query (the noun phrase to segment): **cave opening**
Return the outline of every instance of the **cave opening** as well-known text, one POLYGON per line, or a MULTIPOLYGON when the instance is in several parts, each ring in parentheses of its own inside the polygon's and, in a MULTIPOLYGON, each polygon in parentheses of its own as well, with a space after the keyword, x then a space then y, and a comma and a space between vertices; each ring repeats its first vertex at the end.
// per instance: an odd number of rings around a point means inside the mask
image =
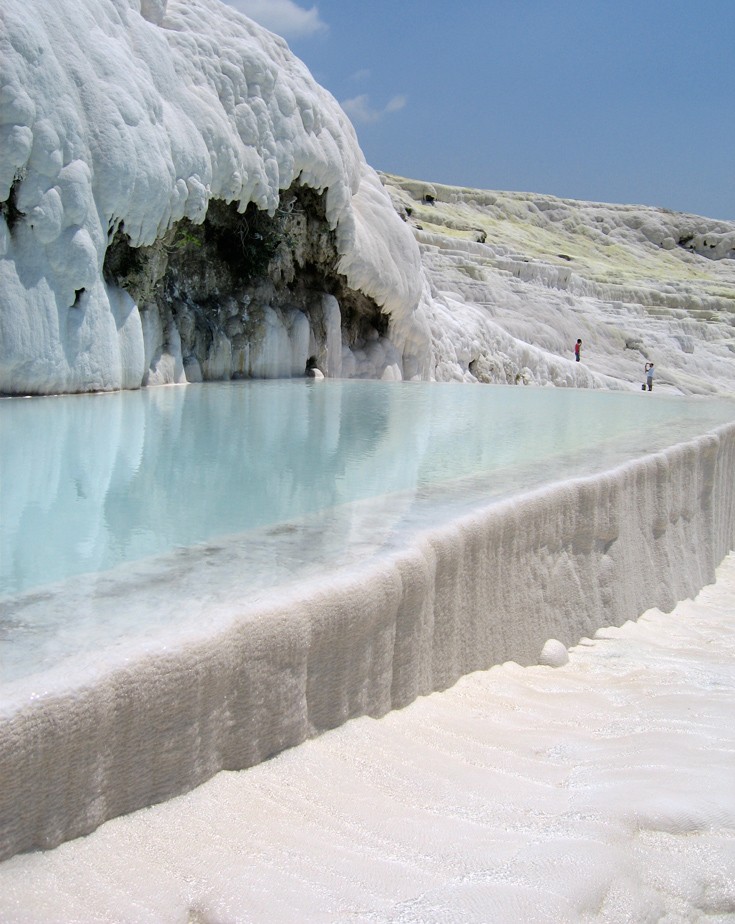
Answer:
POLYGON ((339 305, 343 343, 352 348, 374 337, 388 334, 388 318, 371 298, 350 288, 345 277, 338 272, 337 238, 326 217, 326 194, 296 183, 281 194, 278 208, 272 216, 250 203, 244 212, 238 212, 236 204, 212 199, 201 225, 183 218, 151 246, 133 247, 122 223, 115 229, 107 249, 103 270, 106 281, 127 291, 143 313, 154 309, 163 320, 172 319, 180 335, 182 354, 202 362, 219 338, 227 338, 235 351, 244 349, 245 343, 257 340, 267 310, 297 309, 309 317, 324 294, 334 295, 339 305))

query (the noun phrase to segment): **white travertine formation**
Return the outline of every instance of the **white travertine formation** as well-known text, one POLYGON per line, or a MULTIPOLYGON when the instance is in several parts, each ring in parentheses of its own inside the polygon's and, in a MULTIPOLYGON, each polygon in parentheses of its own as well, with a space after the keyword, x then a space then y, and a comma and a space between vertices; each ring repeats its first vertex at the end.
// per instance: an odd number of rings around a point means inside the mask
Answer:
POLYGON ((317 355, 328 376, 625 388, 640 387, 644 362, 656 362, 656 387, 684 394, 733 393, 735 377, 735 224, 645 207, 578 202, 540 195, 463 189, 384 176, 383 185, 365 161, 348 118, 284 42, 215 0, 4 0, 0 14, 3 79, 0 91, 0 393, 17 394, 105 390, 243 376, 286 377, 303 374, 307 359, 317 355), (282 287, 309 276, 309 257, 288 231, 265 276, 281 286, 279 305, 272 291, 244 292, 231 280, 208 280, 194 309, 187 301, 195 285, 184 273, 172 283, 166 260, 184 244, 202 245, 192 230, 209 222, 213 203, 231 205, 231 220, 253 205, 278 221, 290 208, 283 197, 296 188, 318 192, 333 239, 318 255, 325 276, 289 300, 282 287), (140 292, 104 262, 122 235, 146 268, 140 292), (348 290, 330 308, 328 331, 318 306, 344 283, 348 290), (198 343, 182 338, 195 314, 201 329, 198 343), (572 344, 583 339, 583 362, 573 363, 572 344))
POLYGON ((18 924, 55 924, 60 921, 133 922, 247 922, 356 921, 373 924, 460 921, 467 924, 520 920, 528 924, 731 921, 735 910, 732 882, 735 793, 732 782, 735 741, 735 553, 717 569, 717 582, 666 614, 653 609, 619 628, 601 630, 570 651, 570 663, 557 670, 508 663, 463 677, 451 690, 429 696, 379 719, 363 717, 245 772, 223 773, 184 797, 107 823, 95 833, 53 851, 19 856, 0 866, 0 919, 18 924))
MULTIPOLYGON (((326 218, 336 233, 339 272, 397 322, 399 351, 411 340, 427 355, 425 323, 411 324, 421 290, 420 261, 415 243, 359 149, 352 126, 333 98, 318 85, 282 40, 213 0, 59 0, 7 0, 0 11, 0 51, 3 63, 0 124, 0 393, 41 393, 137 388, 145 380, 156 333, 141 321, 140 308, 103 279, 103 260, 113 233, 123 227, 132 246, 151 245, 184 217, 197 225, 204 220, 211 199, 234 203, 242 212, 250 202, 272 214, 279 205, 279 193, 296 182, 325 194, 326 218)), ((186 381, 180 357, 173 346, 165 360, 179 369, 153 368, 150 382, 186 381)), ((279 375, 284 365, 275 362, 262 373, 279 375)), ((419 359, 412 366, 427 377, 419 359)), ((211 378, 221 372, 215 359, 211 378)))
POLYGON ((576 480, 497 504, 419 538, 404 549, 338 577, 324 578, 263 604, 243 602, 227 627, 215 633, 204 624, 201 636, 119 665, 100 663, 94 678, 75 690, 62 685, 17 703, 8 689, 0 729, 4 745, 0 753, 0 856, 57 843, 90 832, 108 818, 163 800, 203 782, 219 770, 244 768, 359 715, 380 716, 432 691, 446 689, 467 673, 509 660, 532 665, 549 637, 568 647, 605 624, 621 625, 652 606, 669 609, 713 579, 715 568, 735 543, 735 424, 598 476, 576 480))
POLYGON ((435 379, 602 388, 641 388, 645 361, 653 361, 658 371, 654 388, 691 395, 735 392, 735 223, 648 207, 585 202, 537 194, 466 189, 383 175, 384 183, 418 239, 429 291, 421 302, 432 333, 435 379), (574 362, 573 346, 578 338, 583 340, 581 363, 574 362))
MULTIPOLYGON (((0 392, 12 394, 125 389, 246 374, 267 377, 295 375, 311 355, 322 354, 325 375, 639 389, 644 361, 656 360, 656 388, 687 394, 734 392, 735 224, 652 209, 570 202, 542 196, 461 190, 378 176, 366 165, 347 117, 280 40, 213 0, 4 0, 0 14, 0 392), (243 369, 233 361, 233 334, 218 329, 206 354, 185 354, 178 322, 105 279, 104 260, 122 229, 134 249, 170 246, 168 235, 178 224, 202 225, 214 201, 276 214, 284 191, 298 184, 321 195, 340 273, 350 290, 382 310, 390 326, 345 343, 347 321, 333 292, 319 291, 308 321, 301 305, 259 305, 258 352, 239 346, 243 369), (583 362, 573 362, 572 344, 583 339, 583 362)), ((559 643, 541 659, 559 664, 564 649, 605 622, 619 625, 653 606, 668 608, 704 585, 735 541, 735 426, 598 476, 487 509, 337 582, 323 581, 266 608, 244 607, 225 631, 127 664, 104 666, 84 688, 48 690, 20 706, 11 699, 1 714, 0 855, 58 844, 111 818, 187 790, 221 770, 246 767, 360 714, 378 716, 453 683, 465 673, 509 659, 532 664, 550 637, 559 643)), ((238 333, 251 318, 237 302, 227 322, 238 333)))

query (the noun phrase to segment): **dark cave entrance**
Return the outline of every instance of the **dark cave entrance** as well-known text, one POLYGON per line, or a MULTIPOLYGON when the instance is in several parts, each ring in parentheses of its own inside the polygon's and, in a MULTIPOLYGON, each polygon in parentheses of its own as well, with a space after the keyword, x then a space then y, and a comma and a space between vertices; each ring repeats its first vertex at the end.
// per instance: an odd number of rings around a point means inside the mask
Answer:
POLYGON ((152 245, 133 248, 122 224, 113 233, 105 257, 103 270, 106 281, 125 289, 143 312, 157 309, 162 319, 171 318, 180 334, 182 353, 202 361, 218 337, 226 337, 236 350, 258 335, 258 325, 262 323, 262 306, 299 308, 308 318, 324 293, 335 296, 340 306, 343 341, 352 349, 376 334, 386 336, 389 321, 372 299, 348 287, 346 279, 337 271, 338 257, 335 234, 326 219, 325 194, 297 184, 281 194, 279 207, 272 217, 251 203, 242 214, 234 204, 212 199, 203 223, 197 225, 184 218, 152 245))

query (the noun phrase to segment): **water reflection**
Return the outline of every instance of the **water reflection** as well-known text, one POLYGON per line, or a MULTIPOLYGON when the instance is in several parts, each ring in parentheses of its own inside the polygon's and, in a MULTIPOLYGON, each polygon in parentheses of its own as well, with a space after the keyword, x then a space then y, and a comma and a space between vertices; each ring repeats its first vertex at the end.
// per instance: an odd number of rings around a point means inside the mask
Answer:
POLYGON ((215 601, 229 603, 303 575, 363 559, 405 541, 407 533, 486 502, 573 475, 590 473, 734 420, 733 402, 567 390, 344 381, 231 382, 113 394, 0 400, 0 641, 46 649, 45 661, 71 651, 123 636, 133 624, 201 619, 215 601))
POLYGON ((532 468, 541 466, 548 481, 595 461, 672 441, 695 425, 698 432, 732 417, 732 404, 678 400, 643 401, 637 396, 576 391, 350 382, 256 382, 153 389, 109 395, 10 400, 1 402, 0 499, 2 503, 0 590, 15 593, 85 572, 94 572, 227 535, 307 517, 320 511, 372 497, 423 491, 454 479, 486 477, 485 489, 493 493, 493 486, 521 489, 532 468))

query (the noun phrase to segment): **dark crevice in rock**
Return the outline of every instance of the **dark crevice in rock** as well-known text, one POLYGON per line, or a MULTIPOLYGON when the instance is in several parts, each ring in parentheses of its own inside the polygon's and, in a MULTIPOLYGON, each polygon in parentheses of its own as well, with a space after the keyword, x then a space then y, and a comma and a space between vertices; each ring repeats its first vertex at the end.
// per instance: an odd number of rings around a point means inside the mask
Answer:
POLYGON ((16 225, 26 215, 17 208, 17 196, 20 185, 22 181, 22 177, 17 173, 11 185, 7 200, 0 202, 0 213, 4 218, 11 233, 16 225))
POLYGON ((142 312, 157 310, 164 329, 171 320, 180 334, 183 361, 195 359, 202 365, 217 338, 227 338, 235 351, 257 341, 268 309, 301 310, 317 328, 319 319, 310 317, 324 294, 334 295, 340 305, 343 341, 350 347, 388 331, 388 319, 372 299, 351 289, 337 269, 338 258, 335 236, 326 219, 324 195, 296 184, 282 194, 279 207, 272 217, 250 204, 244 213, 239 213, 235 205, 216 200, 211 201, 203 224, 196 225, 184 218, 151 246, 132 248, 122 223, 114 233, 106 254, 103 271, 106 281, 127 290, 142 312))

